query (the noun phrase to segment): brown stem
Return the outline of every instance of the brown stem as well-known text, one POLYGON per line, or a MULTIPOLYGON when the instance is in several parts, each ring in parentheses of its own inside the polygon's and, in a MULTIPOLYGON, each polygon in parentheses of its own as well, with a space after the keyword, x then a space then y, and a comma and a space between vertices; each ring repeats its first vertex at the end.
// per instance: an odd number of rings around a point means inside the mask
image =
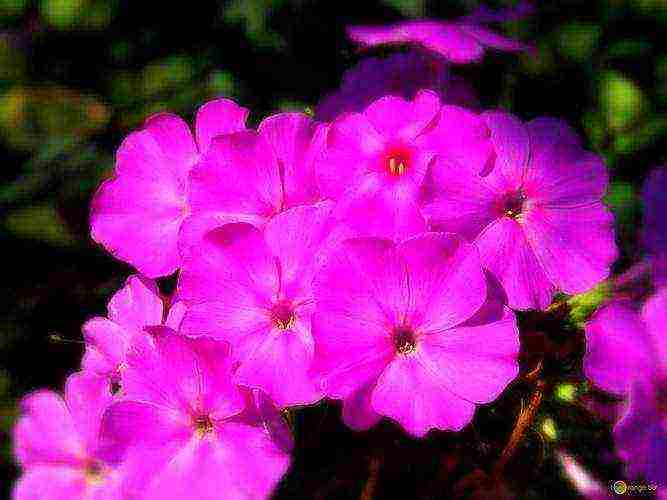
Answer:
POLYGON ((381 462, 380 457, 376 456, 372 456, 370 460, 369 465, 369 476, 363 489, 360 496, 360 500, 373 500, 375 491, 377 485, 379 473, 381 462))
POLYGON ((501 477, 506 466, 512 458, 524 437, 526 431, 532 423, 542 401, 545 383, 539 379, 528 405, 520 414, 518 418, 509 440, 500 457, 493 467, 492 475, 495 479, 501 477))

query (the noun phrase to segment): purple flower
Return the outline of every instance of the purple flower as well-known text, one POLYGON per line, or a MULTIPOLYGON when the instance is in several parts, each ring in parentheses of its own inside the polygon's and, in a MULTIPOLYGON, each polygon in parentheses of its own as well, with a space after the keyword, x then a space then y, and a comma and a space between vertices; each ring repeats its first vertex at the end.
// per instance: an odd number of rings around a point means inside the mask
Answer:
POLYGON ((656 286, 667 285, 667 219, 665 215, 667 211, 667 167, 662 166, 654 170, 644 184, 642 195, 644 203, 644 219, 643 240, 645 249, 652 266, 652 270, 656 286))
POLYGON ((338 202, 335 217, 351 227, 360 235, 389 237, 398 240, 424 231, 426 226, 420 210, 421 198, 430 164, 435 155, 468 159, 469 168, 479 171, 488 159, 491 147, 486 126, 477 114, 452 106, 441 107, 438 97, 431 91, 420 91, 411 102, 399 97, 389 96, 376 100, 361 113, 346 113, 337 118, 328 128, 324 153, 316 164, 317 179, 323 195, 338 202))
POLYGON ((371 47, 396 44, 416 46, 432 52, 453 63, 461 64, 479 61, 487 48, 513 52, 526 50, 530 47, 518 41, 501 36, 481 24, 509 21, 525 15, 529 11, 524 7, 515 11, 495 12, 480 10, 470 16, 453 21, 442 21, 425 19, 404 21, 392 25, 380 26, 356 26, 348 27, 348 37, 363 47, 371 47))
POLYGON ((230 222, 246 222, 262 227, 270 218, 288 208, 319 201, 321 197, 314 176, 313 162, 320 153, 325 130, 325 126, 300 113, 284 113, 268 117, 262 121, 257 132, 245 131, 217 137, 192 171, 189 184, 189 201, 192 213, 185 222, 179 239, 183 256, 209 230, 230 222))
POLYGON ((600 157, 583 150, 574 132, 563 122, 547 118, 540 118, 524 124, 512 116, 502 112, 486 112, 484 117, 490 130, 496 156, 495 165, 487 175, 479 176, 462 162, 445 157, 438 158, 432 168, 432 177, 437 190, 432 200, 423 210, 433 229, 460 233, 477 244, 483 264, 498 278, 507 293, 510 307, 517 309, 546 309, 556 289, 571 294, 585 292, 607 277, 611 266, 617 255, 613 227, 613 217, 602 201, 609 181, 605 167, 600 157))
POLYGON ((148 277, 157 277, 172 274, 180 265, 177 241, 180 226, 189 211, 186 199, 186 183, 188 174, 201 153, 206 152, 213 136, 244 129, 248 111, 229 100, 220 99, 204 104, 197 113, 194 139, 187 124, 178 116, 166 113, 155 115, 147 120, 143 129, 132 133, 124 140, 117 153, 114 176, 101 185, 92 202, 90 222, 92 238, 103 246, 117 258, 131 264, 148 277))
POLYGON ((115 461, 124 463, 126 473, 121 487, 124 496, 117 498, 176 499, 186 498, 217 499, 222 495, 229 498, 248 499, 267 498, 289 466, 289 451, 274 436, 275 417, 266 420, 266 403, 261 401, 259 406, 232 383, 228 345, 208 339, 193 340, 179 335, 167 327, 154 327, 154 344, 146 344, 132 351, 128 358, 124 400, 113 403, 104 415, 101 433, 106 455, 115 461))
POLYGON ((21 404, 21 414, 14 429, 14 453, 23 472, 14 487, 13 496, 14 500, 113 500, 119 498, 118 487, 122 472, 104 459, 98 436, 102 414, 112 398, 105 380, 92 374, 82 372, 71 375, 66 384, 64 401, 57 393, 46 390, 37 391, 25 397, 21 404))
POLYGON ((428 89, 437 93, 443 103, 472 107, 478 107, 478 98, 473 87, 461 78, 453 75, 448 69, 445 62, 414 50, 406 53, 394 53, 385 58, 367 58, 345 73, 340 89, 324 97, 317 108, 316 119, 323 121, 331 121, 344 112, 361 112, 374 101, 384 96, 391 95, 408 99, 413 99, 419 90, 428 89))
POLYGON ((586 339, 586 353, 584 359, 584 374, 602 390, 621 396, 626 396, 633 382, 637 378, 649 378, 652 372, 652 362, 651 341, 640 314, 629 300, 615 300, 596 311, 585 327, 586 339))
POLYGON ((503 305, 495 287, 488 287, 476 249, 457 236, 437 233, 424 233, 398 244, 380 238, 360 238, 345 240, 315 277, 313 285, 317 307, 313 317, 313 333, 315 340, 314 372, 320 377, 327 396, 344 400, 344 418, 354 428, 361 429, 371 425, 382 415, 392 418, 414 436, 423 436, 431 428, 461 430, 472 418, 476 403, 487 403, 495 399, 518 373, 519 337, 513 313, 503 305))
POLYGON ((664 398, 667 381, 667 341, 664 334, 667 324, 667 288, 663 288, 647 300, 638 312, 629 302, 613 302, 598 311, 586 327, 587 351, 584 360, 584 372, 600 388, 619 395, 628 396, 628 404, 625 413, 613 430, 620 457, 626 461, 629 477, 641 477, 662 487, 667 486, 664 463, 667 458, 667 415, 664 398))
POLYGON ((183 333, 190 336, 204 334, 230 343, 233 357, 241 363, 234 375, 241 385, 263 390, 280 407, 312 403, 323 397, 308 373, 313 355, 313 341, 311 333, 311 315, 314 306, 311 285, 312 276, 330 247, 348 234, 343 227, 335 227, 330 215, 333 203, 322 202, 314 205, 295 207, 273 217, 268 223, 264 232, 247 223, 232 223, 209 232, 185 260, 178 285, 179 296, 190 306, 180 327, 183 333))
MULTIPOLYGON (((83 331, 86 347, 82 363, 82 369, 104 377, 115 391, 116 386, 122 386, 122 375, 125 365, 125 357, 132 344, 138 341, 137 337, 146 336, 145 327, 163 324, 164 305, 156 284, 151 280, 136 275, 130 277, 123 288, 114 294, 108 304, 108 318, 96 317, 86 322, 83 327, 83 331)), ((164 323, 176 328, 182 315, 182 304, 175 303, 170 309, 164 323)))

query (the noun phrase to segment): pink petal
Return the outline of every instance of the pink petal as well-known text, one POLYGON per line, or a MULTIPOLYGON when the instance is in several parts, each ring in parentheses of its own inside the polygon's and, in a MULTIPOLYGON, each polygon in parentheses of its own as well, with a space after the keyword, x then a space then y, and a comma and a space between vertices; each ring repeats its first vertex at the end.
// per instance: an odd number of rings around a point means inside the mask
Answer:
POLYGON ((322 394, 317 389, 312 378, 307 374, 311 366, 313 355, 313 342, 309 334, 301 335, 292 329, 284 331, 273 329, 255 346, 254 350, 243 359, 236 373, 236 378, 239 384, 260 389, 265 392, 275 403, 280 408, 297 405, 304 405, 313 403, 322 398, 322 394))
POLYGON ((529 46, 519 41, 505 37, 483 26, 465 23, 459 26, 464 32, 473 37, 481 44, 484 46, 507 52, 514 52, 527 50, 529 46))
POLYGON ((536 208, 528 211, 525 215, 524 229, 526 237, 548 276, 558 289, 571 294, 584 292, 608 277, 611 264, 617 259, 618 251, 615 242, 612 215, 604 205, 598 204, 567 208, 536 208))
POLYGON ((154 281, 136 275, 128 278, 125 286, 112 297, 108 305, 108 316, 110 320, 130 330, 141 331, 145 326, 162 324, 163 314, 163 302, 158 289, 154 281))
POLYGON ((481 116, 474 112, 458 106, 450 105, 443 105, 440 113, 440 117, 434 127, 417 140, 417 144, 421 147, 437 153, 447 164, 454 163, 467 168, 474 174, 484 171, 493 157, 493 145, 489 137, 489 129, 481 116))
POLYGON ((313 285, 317 309, 312 318, 313 334, 315 341, 315 358, 313 372, 322 377, 323 387, 329 396, 344 398, 376 378, 382 370, 395 350, 389 335, 399 316, 399 312, 407 306, 399 282, 398 257, 392 244, 386 240, 370 238, 346 240, 316 276, 313 285))
MULTIPOLYGON (((176 185, 163 178, 152 179, 122 175, 104 182, 98 190, 91 204, 91 237, 119 259, 130 263, 146 276, 157 277, 171 274, 178 268, 180 261, 177 246, 178 230, 184 215, 185 199, 176 185)), ((154 165, 156 170, 162 167, 154 165)))
POLYGON ((147 449, 156 448, 173 443, 180 443, 187 440, 193 432, 191 422, 181 413, 173 409, 161 405, 148 402, 132 401, 120 401, 112 404, 105 413, 101 424, 100 439, 102 456, 110 462, 120 462, 126 458, 126 454, 136 448, 143 448, 147 449))
POLYGON ((259 125, 258 132, 271 144, 282 167, 285 195, 285 206, 294 206, 318 201, 320 197, 315 177, 314 161, 321 155, 326 135, 326 127, 314 121, 306 115, 299 113, 284 113, 268 117, 259 125))
POLYGON ((198 216, 205 215, 214 216, 223 221, 253 220, 264 221, 280 210, 283 204, 283 196, 278 161, 271 146, 262 136, 250 130, 216 137, 190 174, 189 183, 190 189, 188 198, 192 214, 198 216))
POLYGON ((489 111, 482 114, 491 132, 491 140, 494 145, 497 157, 496 162, 496 168, 505 180, 505 189, 516 189, 520 187, 525 175, 530 151, 529 136, 525 126, 515 117, 505 112, 499 111, 489 111))
POLYGON ((642 316, 646 324, 648 333, 652 339, 652 344, 655 351, 656 365, 667 372, 667 341, 664 336, 665 329, 667 325, 667 288, 662 288, 646 301, 642 309, 642 316))
POLYGON ((460 234, 470 240, 474 240, 480 232, 496 218, 494 207, 497 197, 495 193, 487 186, 479 175, 468 168, 456 163, 443 159, 435 161, 432 167, 432 176, 438 188, 431 203, 423 207, 422 211, 432 229, 460 234))
POLYGON ((63 464, 78 466, 86 459, 86 444, 78 433, 74 422, 63 400, 57 394, 50 391, 42 390, 26 396, 21 402, 21 414, 13 430, 14 453, 19 463, 25 467, 37 464, 63 464))
POLYGON ((226 497, 242 500, 246 499, 267 498, 289 466, 289 456, 281 451, 258 429, 234 423, 226 423, 217 433, 217 438, 202 438, 194 437, 162 464, 151 477, 152 481, 146 491, 146 498, 164 498, 168 499, 195 498, 203 500, 218 500, 222 491, 226 497))
POLYGON ((451 392, 443 375, 437 370, 437 366, 425 351, 420 350, 411 355, 397 355, 379 378, 371 399, 372 406, 375 411, 396 421, 410 434, 417 437, 422 437, 432 428, 459 431, 471 421, 476 405, 460 398, 451 392))
POLYGON ((413 29, 418 33, 421 29, 426 28, 425 32, 417 35, 421 38, 421 42, 423 46, 441 55, 447 60, 453 63, 463 64, 480 60, 484 53, 484 48, 475 37, 471 36, 463 29, 455 24, 441 23, 439 26, 427 24, 419 25, 419 21, 415 21, 413 29))
POLYGON ((65 400, 78 434, 81 438, 90 454, 95 453, 97 449, 100 424, 103 413, 110 404, 113 398, 110 392, 107 379, 85 372, 78 372, 69 376, 65 386, 65 400))
POLYGON ((211 301, 235 303, 239 301, 246 303, 253 301, 260 307, 269 308, 279 289, 278 277, 275 261, 260 231, 253 226, 243 223, 235 223, 226 225, 209 233, 186 260, 179 278, 178 291, 180 297, 188 304, 211 301))
POLYGON ((125 398, 155 403, 178 409, 183 413, 200 412, 213 415, 217 418, 225 418, 239 413, 244 407, 244 399, 230 379, 232 361, 229 356, 229 345, 209 339, 192 340, 177 334, 167 327, 153 327, 154 345, 134 350, 128 354, 128 365, 123 377, 125 398))
POLYGON ((439 371, 449 390, 465 400, 477 403, 487 403, 495 400, 506 387, 518 374, 519 334, 514 314, 505 307, 501 314, 491 318, 485 318, 483 324, 464 325, 439 333, 425 336, 421 345, 439 371))
POLYGON ((165 326, 169 327, 174 330, 179 331, 181 322, 187 311, 187 307, 185 303, 179 299, 172 302, 169 308, 167 317, 164 322, 165 326))
POLYGON ((82 328, 86 346, 86 351, 81 365, 85 370, 94 372, 102 376, 111 376, 124 360, 126 351, 131 337, 131 332, 106 318, 97 317, 86 322, 82 328))
POLYGON ((13 500, 87 500, 87 480, 82 470, 60 465, 49 465, 32 467, 23 473, 14 486, 12 496, 13 500))
POLYGON ((514 309, 545 309, 550 304, 555 288, 543 270, 525 236, 521 225, 508 217, 501 217, 486 228, 478 237, 475 242, 479 250, 483 266, 491 271, 502 284, 507 294, 509 306, 514 309))
POLYGON ((375 412, 371 405, 371 397, 375 384, 370 384, 355 392, 343 401, 342 418, 347 426, 356 431, 362 431, 370 429, 382 419, 382 416, 375 412))
POLYGON ((280 264, 282 294, 291 299, 298 298, 304 300, 312 300, 311 284, 313 276, 331 252, 342 239, 351 236, 351 231, 337 225, 331 215, 334 205, 332 201, 325 201, 316 204, 291 208, 272 218, 267 225, 264 232, 267 245, 280 264))
POLYGON ((595 384, 605 391, 620 395, 626 395, 633 380, 650 372, 650 340, 647 335, 638 313, 632 309, 630 303, 618 302, 612 302, 597 311, 586 325, 586 352, 583 366, 585 375, 595 384))
POLYGON ((359 178, 373 167, 374 160, 381 152, 385 145, 385 140, 365 116, 357 113, 349 113, 340 116, 329 126, 327 132, 325 153, 315 162, 315 169, 317 181, 323 196, 333 199, 339 199, 349 187, 355 185, 359 178))
MULTIPOLYGON (((161 161, 152 168, 160 167, 160 171, 152 173, 148 171, 141 172, 148 177, 157 175, 168 176, 182 189, 186 177, 197 156, 197 149, 189 127, 186 122, 176 115, 168 113, 160 113, 148 118, 141 133, 149 135, 155 142, 161 153, 161 161)), ((119 149, 116 170, 116 174, 120 176, 127 174, 136 177, 139 173, 138 166, 151 170, 148 164, 139 162, 133 158, 129 158, 130 163, 125 163, 126 145, 129 141, 129 137, 119 149), (127 166, 131 171, 125 172, 127 166)), ((154 146, 147 138, 144 146, 147 151, 154 146)))
POLYGON ((213 138, 217 136, 244 130, 249 111, 245 108, 239 106, 232 100, 222 98, 207 102, 198 109, 195 124, 197 143, 201 153, 206 152, 213 138))
POLYGON ((410 306, 406 314, 407 323, 422 332, 440 332, 461 323, 474 315, 484 302, 487 294, 486 280, 483 273, 477 249, 456 235, 439 233, 425 233, 402 242, 397 249, 408 269, 410 306))
POLYGON ((370 122, 377 132, 383 136, 397 138, 407 141, 415 138, 436 121, 441 106, 440 101, 435 92, 424 90, 418 93, 412 101, 393 96, 386 96, 376 100, 365 109, 364 115, 370 122))
POLYGON ((279 448, 287 453, 291 453, 294 446, 294 439, 285 419, 282 414, 269 397, 261 390, 254 389, 249 391, 248 396, 250 401, 243 413, 233 418, 233 421, 252 426, 262 428, 275 443, 279 448))

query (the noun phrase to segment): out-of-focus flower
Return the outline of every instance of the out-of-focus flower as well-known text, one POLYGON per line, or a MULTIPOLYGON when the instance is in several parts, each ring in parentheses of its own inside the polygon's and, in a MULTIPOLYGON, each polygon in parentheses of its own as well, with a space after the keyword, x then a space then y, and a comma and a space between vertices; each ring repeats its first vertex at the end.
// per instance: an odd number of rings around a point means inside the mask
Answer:
POLYGON ((487 48, 513 52, 528 50, 529 46, 519 41, 504 37, 489 29, 484 24, 514 20, 528 13, 529 9, 523 7, 514 11, 494 12, 487 10, 480 10, 470 16, 451 21, 442 21, 425 19, 405 21, 385 26, 348 26, 348 37, 363 47, 372 47, 384 45, 406 45, 417 46, 432 52, 453 63, 461 64, 480 61, 487 48))
MULTIPOLYGON (((82 363, 82 369, 104 377, 112 387, 122 387, 122 375, 125 365, 125 357, 132 344, 138 340, 137 336, 141 337, 149 335, 144 331, 145 327, 163 324, 164 304, 155 282, 137 275, 129 277, 124 287, 114 294, 108 304, 108 318, 96 317, 86 322, 83 327, 83 331, 86 347, 82 363)), ((182 305, 175 304, 170 309, 165 321, 167 325, 176 326, 180 319, 182 305)))
POLYGON ((331 121, 344 112, 361 112, 374 101, 384 96, 390 95, 412 100, 419 90, 427 89, 436 92, 443 103, 459 105, 474 108, 478 107, 478 98, 473 87, 463 79, 452 74, 443 61, 416 51, 409 52, 392 54, 385 58, 366 58, 344 74, 340 89, 324 97, 317 108, 316 119, 324 121, 331 121))
POLYGON ((93 374, 81 372, 71 375, 66 384, 64 400, 54 392, 41 390, 25 397, 21 404, 22 413, 14 429, 14 453, 23 472, 14 487, 13 496, 16 500, 60 500, 64 499, 79 500, 113 500, 121 497, 118 487, 122 474, 121 468, 117 468, 104 458, 99 437, 99 432, 102 415, 112 398, 105 380, 93 374))
POLYGON ((186 187, 188 174, 200 155, 207 151, 212 138, 220 134, 244 130, 248 111, 229 100, 219 99, 206 104, 198 110, 194 137, 186 123, 176 115, 165 113, 156 115, 148 119, 143 129, 132 133, 126 138, 117 153, 114 175, 100 186, 92 202, 90 223, 92 238, 102 245, 118 259, 130 263, 142 273, 152 278, 171 274, 180 266, 180 259, 177 243, 180 226, 189 212, 186 196, 186 187))
POLYGON ((586 327, 587 351, 584 360, 584 372, 596 385, 611 392, 628 396, 627 410, 613 429, 619 456, 626 461, 628 476, 634 478, 641 477, 660 487, 667 487, 667 478, 663 464, 667 457, 667 410, 665 404, 665 394, 667 386, 667 339, 664 334, 667 324, 667 288, 662 288, 646 301, 639 312, 626 302, 613 302, 597 312, 586 327))
POLYGON ((315 338, 315 355, 314 372, 320 377, 326 395, 345 401, 344 419, 354 428, 367 428, 383 415, 394 419, 412 435, 423 436, 431 428, 460 430, 472 419, 476 403, 487 403, 495 399, 518 373, 518 331, 513 313, 503 305, 496 287, 488 287, 475 247, 456 236, 437 233, 425 233, 398 244, 379 238, 358 238, 345 240, 316 276, 313 284, 317 308, 313 318, 313 334, 315 338))
POLYGON ((274 439, 273 417, 266 419, 267 408, 261 403, 259 411, 254 401, 236 387, 231 379, 231 362, 226 344, 209 339, 192 340, 177 334, 167 327, 155 327, 153 334, 155 342, 132 351, 128 357, 124 400, 113 403, 104 415, 101 433, 106 455, 110 460, 124 463, 126 474, 121 486, 123 495, 116 498, 161 499, 197 498, 203 500, 223 497, 243 499, 267 498, 289 466, 290 458, 284 442, 274 439))
POLYGON ((480 117, 469 111, 451 106, 442 107, 436 94, 430 91, 420 91, 411 102, 400 97, 388 96, 376 100, 361 113, 346 113, 337 118, 328 128, 324 153, 316 163, 317 179, 323 196, 338 201, 335 216, 361 235, 388 237, 397 240, 422 232, 427 227, 420 211, 421 198, 430 163, 436 155, 469 159, 468 166, 479 171, 491 152, 487 129, 480 117))
POLYGON ((667 217, 664 216, 667 212, 667 167, 663 166, 655 169, 645 182, 642 193, 644 205, 644 219, 643 238, 645 250, 652 267, 653 278, 657 287, 667 285, 667 217))
POLYGON ((586 500, 601 500, 609 498, 609 490, 598 480, 593 477, 590 472, 583 467, 576 459, 567 453, 561 451, 557 451, 556 456, 563 470, 565 476, 572 484, 577 492, 583 496, 586 500))
POLYGON ((190 174, 188 201, 191 209, 191 215, 184 223, 180 238, 181 251, 186 255, 191 247, 209 230, 231 222, 247 222, 262 228, 271 217, 291 207, 319 201, 320 195, 315 180, 313 161, 320 154, 324 138, 325 126, 300 113, 284 113, 268 117, 262 121, 257 132, 245 131, 217 137, 190 174))
POLYGON ((312 205, 295 207, 272 218, 263 232, 246 223, 229 224, 209 232, 184 261, 178 287, 179 295, 190 307, 180 327, 183 334, 190 335, 206 334, 231 343, 233 357, 241 363, 234 376, 240 384, 264 390, 280 407, 312 403, 323 397, 308 373, 313 358, 313 341, 311 333, 311 314, 314 306, 311 285, 313 275, 328 251, 336 242, 349 235, 343 227, 336 227, 330 215, 334 203, 327 201, 312 205))
POLYGON ((585 292, 607 277, 618 252, 615 244, 612 214, 602 202, 608 183, 608 176, 601 158, 582 149, 578 137, 568 126, 559 120, 540 118, 525 124, 505 112, 487 112, 483 115, 490 130, 496 156, 495 164, 488 174, 479 176, 464 163, 442 156, 437 159, 432 168, 433 183, 437 187, 432 202, 422 209, 433 229, 459 233, 474 241, 478 246, 483 264, 499 279, 507 293, 510 307, 517 309, 546 309, 557 290, 573 294, 585 292))

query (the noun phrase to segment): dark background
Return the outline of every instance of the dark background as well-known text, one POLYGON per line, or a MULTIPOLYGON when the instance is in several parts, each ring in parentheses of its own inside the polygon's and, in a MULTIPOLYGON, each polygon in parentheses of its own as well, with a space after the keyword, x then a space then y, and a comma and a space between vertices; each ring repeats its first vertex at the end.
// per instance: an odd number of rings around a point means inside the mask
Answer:
MULTIPOLYGON (((95 187, 112 169, 114 152, 124 136, 156 110, 172 110, 191 120, 197 107, 212 96, 229 96, 250 109, 253 124, 274 111, 311 108, 338 85, 342 74, 361 58, 343 34, 346 24, 378 23, 425 15, 446 19, 472 12, 478 1, 377 0, 365 1, 250 0, 179 2, 68 0, 0 0, 0 245, 3 267, 0 282, 0 494, 7 495, 17 470, 12 461, 10 431, 17 415, 16 402, 24 393, 42 386, 60 390, 67 374, 76 369, 82 353, 80 326, 87 318, 104 313, 106 301, 132 271, 89 241, 87 221, 88 205, 95 187)), ((625 269, 638 254, 635 236, 642 211, 636 193, 649 168, 665 160, 667 136, 667 54, 664 49, 667 2, 663 0, 540 1, 532 18, 506 25, 506 33, 536 43, 539 57, 489 53, 482 64, 454 68, 479 90, 484 107, 502 106, 527 119, 546 114, 564 117, 581 133, 587 146, 607 158, 612 178, 608 200, 617 215, 623 256, 616 270, 625 269)), ((297 433, 296 465, 279 492, 282 498, 360 498, 375 456, 382 461, 376 495, 430 498, 446 495, 465 472, 488 467, 504 444, 525 391, 519 386, 511 388, 496 406, 480 411, 471 429, 459 435, 438 433, 425 442, 411 441, 389 423, 370 433, 354 434, 341 427, 336 404, 298 411, 293 420, 297 433)), ((564 366, 564 383, 553 385, 510 476, 511 487, 527 498, 566 497, 574 494, 560 472, 555 452, 568 449, 604 482, 619 477, 619 464, 610 454, 608 427, 589 419, 574 397, 586 389, 573 368, 564 366)), ((496 8, 510 2, 487 2, 496 8)))

